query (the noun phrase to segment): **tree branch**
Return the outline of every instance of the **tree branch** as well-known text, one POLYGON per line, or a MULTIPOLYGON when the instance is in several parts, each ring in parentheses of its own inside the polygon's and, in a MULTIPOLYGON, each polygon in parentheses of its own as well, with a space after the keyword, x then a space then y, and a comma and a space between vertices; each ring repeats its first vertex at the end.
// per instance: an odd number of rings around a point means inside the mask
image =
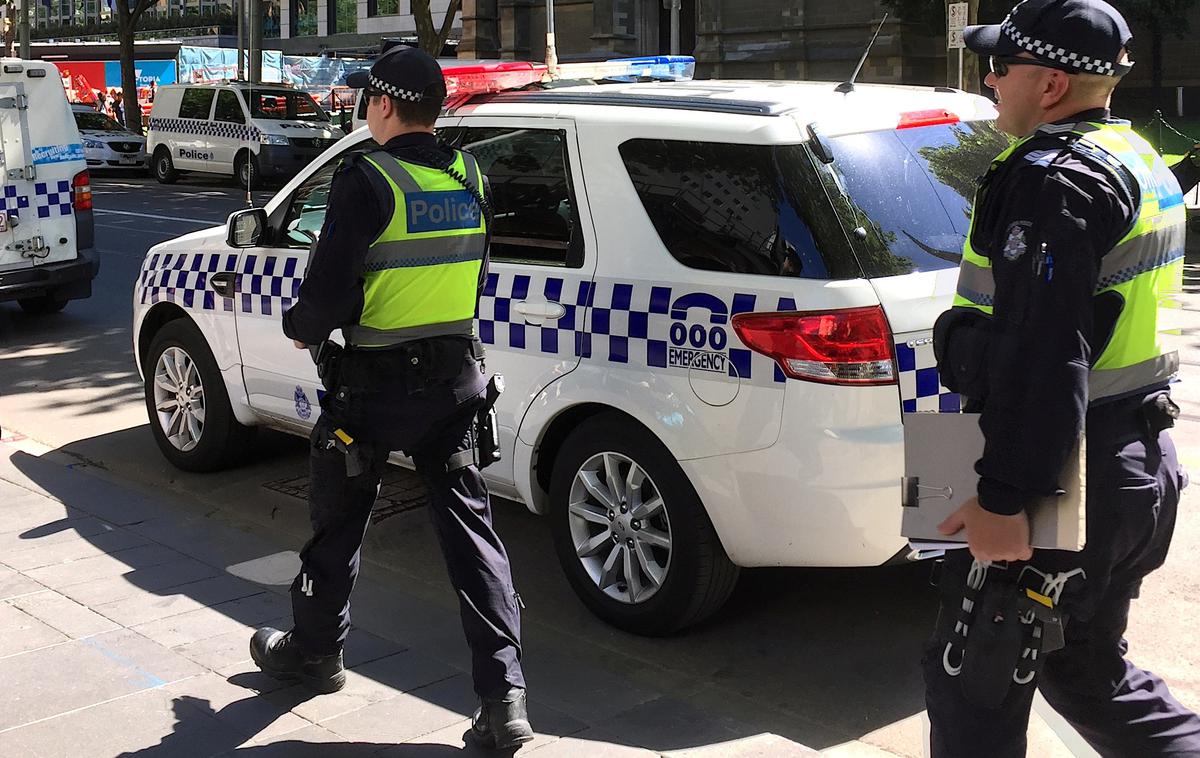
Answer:
POLYGON ((454 20, 461 8, 462 0, 451 0, 446 12, 439 34, 439 48, 438 53, 441 52, 440 48, 444 45, 450 34, 454 20))

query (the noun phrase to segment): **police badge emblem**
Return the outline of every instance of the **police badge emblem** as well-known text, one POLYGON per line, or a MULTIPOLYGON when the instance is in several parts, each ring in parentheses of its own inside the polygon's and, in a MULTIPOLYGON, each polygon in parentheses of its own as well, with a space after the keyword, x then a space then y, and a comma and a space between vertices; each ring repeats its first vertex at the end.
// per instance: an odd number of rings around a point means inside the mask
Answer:
POLYGON ((1005 260, 1012 262, 1020 258, 1025 252, 1027 248, 1025 236, 1026 229, 1031 226, 1030 222, 1024 221, 1018 221, 1010 225, 1007 232, 1005 244, 1002 251, 1005 260))
POLYGON ((295 409, 298 417, 303 420, 308 420, 311 415, 311 404, 301 386, 296 386, 294 394, 295 409))

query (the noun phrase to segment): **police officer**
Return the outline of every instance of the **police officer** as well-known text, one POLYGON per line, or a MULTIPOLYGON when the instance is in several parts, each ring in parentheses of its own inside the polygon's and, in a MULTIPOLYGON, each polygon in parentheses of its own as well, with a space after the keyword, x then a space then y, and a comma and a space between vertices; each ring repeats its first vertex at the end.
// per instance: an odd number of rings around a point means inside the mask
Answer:
POLYGON ((1178 412, 1166 387, 1178 368, 1178 357, 1158 343, 1156 313, 1160 298, 1180 284, 1184 244, 1184 211, 1178 182, 1151 147, 1107 111, 1112 89, 1131 65, 1125 51, 1131 35, 1122 16, 1103 0, 1024 0, 999 25, 967 27, 964 41, 991 64, 986 82, 997 94, 997 127, 1019 139, 996 159, 979 186, 953 308, 939 319, 934 337, 943 381, 978 411, 985 442, 977 494, 939 527, 945 535, 965 530, 970 551, 951 551, 941 569, 942 609, 923 661, 933 756, 1024 756, 1027 725, 1035 686, 1095 749, 1105 756, 1200 755, 1200 719, 1175 700, 1162 680, 1124 660, 1127 613, 1144 577, 1164 563, 1185 478, 1166 430, 1178 412), (1031 549, 1027 507, 1037 498, 1057 495, 1065 464, 1086 429, 1086 546, 1081 553, 1031 549))
POLYGON ((268 675, 301 681, 322 693, 344 687, 342 647, 350 628, 349 600, 359 569, 361 547, 389 450, 407 453, 428 489, 429 510, 460 605, 463 626, 471 652, 474 687, 482 702, 469 735, 485 747, 510 748, 532 739, 520 658, 519 605, 505 548, 493 528, 487 489, 475 461, 475 420, 487 394, 481 345, 472 332, 479 288, 486 275, 488 221, 483 176, 471 155, 438 145, 433 128, 445 98, 445 84, 437 61, 419 50, 399 46, 379 58, 370 71, 353 74, 346 83, 363 91, 359 107, 379 148, 347 157, 333 178, 324 223, 296 304, 284 315, 283 330, 299 349, 324 344, 318 367, 328 391, 310 443, 310 512, 314 534, 301 551, 301 570, 291 588, 295 626, 290 632, 261 628, 250 641, 253 658, 268 675), (337 361, 329 360, 328 335, 340 327, 348 344, 337 361))

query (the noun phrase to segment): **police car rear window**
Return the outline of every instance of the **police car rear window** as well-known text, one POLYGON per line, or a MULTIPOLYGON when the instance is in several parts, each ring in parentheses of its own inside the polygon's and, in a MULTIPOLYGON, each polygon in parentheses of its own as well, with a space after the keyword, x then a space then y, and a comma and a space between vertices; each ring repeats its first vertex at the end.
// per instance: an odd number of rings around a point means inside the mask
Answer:
POLYGON ((768 146, 636 138, 625 142, 618 149, 640 199, 663 244, 674 258, 690 268, 735 273, 823 279, 855 278, 861 275, 845 234, 828 200, 813 160, 802 145, 768 146))
POLYGON ((834 160, 830 166, 845 194, 840 203, 849 207, 841 210, 851 228, 859 227, 867 233, 855 237, 857 255, 868 278, 957 267, 968 230, 975 188, 991 162, 1010 142, 990 121, 947 124, 834 137, 827 140, 834 160))

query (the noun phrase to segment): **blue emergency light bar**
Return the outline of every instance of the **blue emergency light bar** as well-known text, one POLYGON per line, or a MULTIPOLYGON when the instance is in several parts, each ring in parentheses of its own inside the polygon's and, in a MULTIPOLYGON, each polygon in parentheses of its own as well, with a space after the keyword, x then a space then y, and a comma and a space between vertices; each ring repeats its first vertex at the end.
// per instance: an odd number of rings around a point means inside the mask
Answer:
POLYGON ((618 81, 635 81, 640 78, 645 79, 685 81, 694 79, 695 58, 691 56, 667 56, 654 56, 614 59, 607 61, 608 64, 620 64, 628 67, 629 71, 626 75, 615 75, 606 77, 618 81))

